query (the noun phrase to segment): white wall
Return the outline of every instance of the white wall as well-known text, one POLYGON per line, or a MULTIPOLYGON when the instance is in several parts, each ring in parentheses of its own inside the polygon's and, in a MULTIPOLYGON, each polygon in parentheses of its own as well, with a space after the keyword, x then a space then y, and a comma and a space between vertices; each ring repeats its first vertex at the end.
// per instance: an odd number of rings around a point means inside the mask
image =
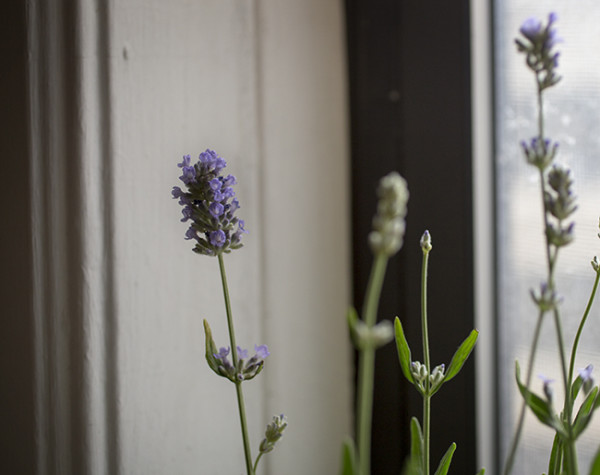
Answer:
POLYGON ((228 475, 245 471, 233 385, 211 373, 204 361, 203 318, 209 319, 218 345, 228 345, 217 259, 195 255, 185 239, 179 204, 170 197, 171 186, 177 185, 181 156, 213 148, 228 161, 228 171, 238 177, 236 191, 242 206, 239 212, 250 232, 242 249, 225 257, 239 345, 250 348, 256 343, 266 343, 272 352, 260 377, 244 385, 254 453, 273 414, 286 413, 290 426, 276 451, 265 457, 261 473, 281 474, 336 473, 341 439, 351 429, 351 361, 344 316, 350 301, 348 155, 344 21, 341 1, 245 0, 115 0, 108 2, 30 2, 32 143, 33 184, 38 184, 35 258, 41 268, 34 296, 38 315, 37 374, 39 473, 207 474, 228 475))

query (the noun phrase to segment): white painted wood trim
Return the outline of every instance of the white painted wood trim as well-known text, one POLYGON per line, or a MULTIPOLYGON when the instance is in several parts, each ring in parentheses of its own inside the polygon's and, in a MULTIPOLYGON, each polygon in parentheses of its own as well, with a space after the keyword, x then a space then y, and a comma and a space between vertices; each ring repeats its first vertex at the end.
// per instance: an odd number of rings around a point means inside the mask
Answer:
POLYGON ((486 473, 493 475, 496 453, 496 436, 495 351, 495 328, 494 287, 495 283, 494 236, 494 173, 493 142, 492 37, 491 24, 492 6, 488 0, 472 0, 471 3, 472 93, 473 155, 473 181, 475 268, 475 320, 479 335, 476 352, 476 401, 478 461, 479 466, 486 467, 486 473))

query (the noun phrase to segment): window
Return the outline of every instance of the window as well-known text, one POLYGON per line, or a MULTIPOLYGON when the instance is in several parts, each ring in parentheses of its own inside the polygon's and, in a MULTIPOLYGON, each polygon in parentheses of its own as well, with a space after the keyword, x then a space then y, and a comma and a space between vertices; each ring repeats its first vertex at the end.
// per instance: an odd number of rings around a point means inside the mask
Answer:
MULTIPOLYGON (((600 18, 600 4, 591 0, 570 3, 562 1, 525 2, 517 0, 497 0, 495 6, 495 59, 497 217, 498 287, 498 350, 501 459, 504 460, 521 404, 514 377, 514 360, 518 359, 522 367, 526 365, 537 315, 528 290, 538 286, 545 277, 546 262, 544 253, 540 187, 536 169, 526 164, 518 142, 532 138, 537 132, 537 115, 534 77, 525 65, 523 55, 518 55, 513 41, 522 22, 531 15, 542 19, 552 11, 558 14, 557 29, 563 41, 557 46, 560 52, 558 72, 563 78, 559 84, 545 92, 546 135, 561 144, 557 160, 572 169, 579 209, 575 214, 575 242, 562 250, 558 260, 557 287, 564 300, 561 309, 566 346, 569 351, 592 287, 594 275, 589 262, 600 250, 597 234, 600 210, 598 153, 600 149, 600 63, 596 46, 600 39, 597 23, 600 18)), ((532 415, 527 417, 514 473, 540 473, 547 469, 549 452, 554 432, 536 421, 532 415)), ((538 393, 542 391, 542 381, 535 376, 540 373, 555 380, 554 389, 557 401, 562 401, 562 386, 553 319, 549 315, 544 322, 534 372, 533 387, 538 393)), ((576 368, 600 362, 598 305, 596 301, 581 341, 576 368)), ((600 437, 600 421, 597 416, 578 443, 580 471, 585 474, 600 437)))

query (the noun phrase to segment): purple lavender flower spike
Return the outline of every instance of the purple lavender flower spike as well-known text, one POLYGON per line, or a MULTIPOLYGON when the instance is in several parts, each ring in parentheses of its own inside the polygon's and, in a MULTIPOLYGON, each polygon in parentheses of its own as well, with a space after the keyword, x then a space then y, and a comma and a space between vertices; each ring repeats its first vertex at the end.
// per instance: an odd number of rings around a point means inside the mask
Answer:
POLYGON ((248 350, 242 349, 242 348, 238 346, 237 348, 238 358, 241 359, 247 359, 248 357, 248 350))
POLYGON ((238 183, 233 175, 222 176, 221 171, 226 165, 226 161, 211 150, 207 149, 199 155, 198 162, 193 164, 189 155, 185 155, 178 165, 182 170, 182 174, 179 178, 186 186, 185 188, 173 187, 171 193, 174 199, 178 199, 180 204, 183 208, 183 222, 191 220, 192 225, 185 234, 185 239, 189 240, 193 239, 197 242, 193 250, 199 254, 214 256, 242 247, 241 236, 244 231, 243 221, 233 215, 240 206, 232 186, 238 183))

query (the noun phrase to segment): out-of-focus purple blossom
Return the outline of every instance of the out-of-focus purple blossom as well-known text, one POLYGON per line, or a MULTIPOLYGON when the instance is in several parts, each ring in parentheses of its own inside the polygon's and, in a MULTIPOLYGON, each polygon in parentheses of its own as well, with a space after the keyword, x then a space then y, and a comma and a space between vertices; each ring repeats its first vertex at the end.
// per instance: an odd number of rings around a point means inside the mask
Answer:
POLYGON ((255 345, 255 350, 256 354, 259 358, 263 359, 267 358, 270 354, 267 345, 255 345))
POLYGON ((542 380, 543 384, 543 390, 545 395, 548 400, 548 401, 552 401, 553 394, 553 390, 551 386, 554 381, 554 379, 549 378, 543 375, 544 374, 539 374, 538 377, 542 380))
POLYGON ((587 395, 592 389, 594 385, 594 380, 592 377, 593 364, 590 364, 584 368, 579 370, 579 375, 582 381, 584 393, 587 395))
POLYGON ((583 381, 586 381, 590 379, 592 374, 593 369, 593 365, 589 363, 589 365, 582 369, 578 369, 579 374, 583 381))
POLYGON ((230 352, 230 351, 229 347, 221 347, 218 353, 214 355, 215 357, 216 358, 222 360, 220 361, 225 361, 227 358, 230 352))
POLYGON ((521 26, 519 30, 523 38, 515 40, 519 51, 526 54, 526 62, 529 68, 533 70, 536 74, 539 89, 542 90, 555 84, 561 79, 556 75, 554 70, 558 67, 559 52, 553 51, 554 46, 560 41, 553 25, 557 21, 557 17, 556 13, 550 13, 547 24, 544 26, 542 22, 535 18, 528 18, 521 26))
POLYGON ((535 41, 535 40, 540 33, 542 29, 542 24, 540 20, 536 18, 530 17, 522 24, 519 31, 527 38, 531 41, 535 41))
POLYGON ((240 348, 242 347, 237 346, 237 350, 238 358, 241 359, 247 359, 248 357, 248 350, 244 349, 240 348))
POLYGON ((242 247, 241 236, 245 233, 244 222, 235 216, 235 212, 239 209, 239 202, 232 187, 238 182, 233 175, 222 176, 221 172, 226 166, 226 161, 210 149, 200 154, 197 163, 193 164, 190 155, 185 155, 178 167, 182 169, 182 174, 179 178, 186 185, 185 189, 175 186, 171 192, 174 199, 178 199, 180 204, 183 208, 183 222, 191 221, 190 227, 185 234, 185 240, 196 240, 194 251, 200 254, 215 256, 242 247))

